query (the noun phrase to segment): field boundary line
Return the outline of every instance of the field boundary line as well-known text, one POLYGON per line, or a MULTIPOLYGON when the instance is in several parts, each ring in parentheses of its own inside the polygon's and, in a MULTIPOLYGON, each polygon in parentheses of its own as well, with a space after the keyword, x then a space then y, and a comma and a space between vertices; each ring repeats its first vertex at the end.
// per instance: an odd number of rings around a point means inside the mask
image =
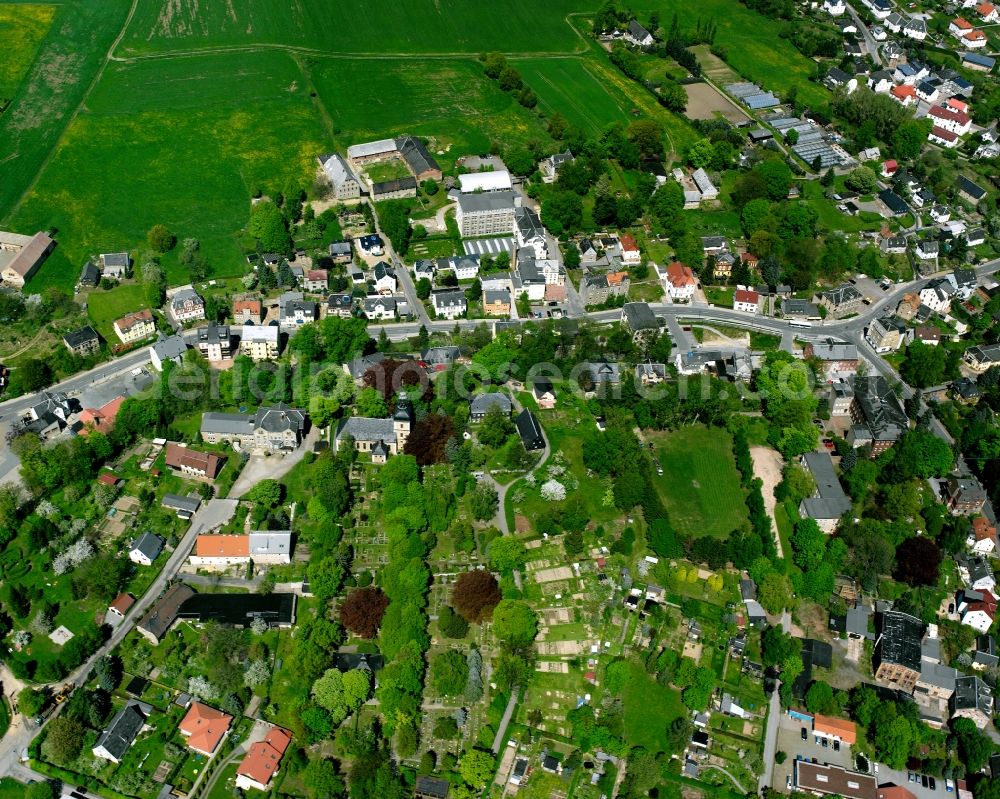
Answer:
MULTIPOLYGON (((7 212, 5 219, 12 219, 18 213, 28 196, 33 192, 39 181, 59 151, 68 131, 85 106, 88 99, 102 77, 110 60, 110 49, 104 59, 73 112, 69 115, 63 128, 44 159, 39 166, 34 176, 21 195, 7 212)), ((139 0, 132 0, 132 4, 121 30, 115 42, 120 41, 129 23, 136 11, 139 0)))

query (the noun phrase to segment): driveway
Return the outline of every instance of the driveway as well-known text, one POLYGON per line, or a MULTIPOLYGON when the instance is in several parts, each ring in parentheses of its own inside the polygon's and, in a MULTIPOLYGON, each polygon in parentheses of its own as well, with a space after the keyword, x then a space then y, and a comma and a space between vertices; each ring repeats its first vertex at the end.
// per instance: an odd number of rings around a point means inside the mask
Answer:
POLYGON ((254 487, 260 481, 266 479, 279 479, 285 475, 301 461, 307 451, 312 451, 314 444, 320 439, 319 428, 313 426, 299 447, 290 453, 282 455, 251 455, 237 479, 231 488, 228 495, 229 499, 237 499, 242 497, 254 487))

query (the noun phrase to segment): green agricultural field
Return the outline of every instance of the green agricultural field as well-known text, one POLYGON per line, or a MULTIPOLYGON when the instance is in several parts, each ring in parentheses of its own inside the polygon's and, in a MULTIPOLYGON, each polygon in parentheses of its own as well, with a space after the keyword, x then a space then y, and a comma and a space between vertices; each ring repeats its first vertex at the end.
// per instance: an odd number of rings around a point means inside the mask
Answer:
MULTIPOLYGON (((110 66, 93 96, 92 109, 72 122, 54 156, 13 220, 16 229, 58 228, 59 247, 29 285, 34 290, 49 285, 72 287, 84 259, 93 253, 135 248, 154 224, 163 223, 180 237, 196 237, 215 277, 242 273, 246 269, 236 237, 248 219, 251 193, 255 187, 280 188, 290 179, 307 188, 313 181, 316 154, 329 148, 328 137, 294 63, 286 54, 272 52, 254 55, 211 56, 110 66)), ((165 260, 169 282, 178 283, 187 279, 173 257, 165 260)))
POLYGON ((0 48, 4 54, 0 62, 0 102, 13 96, 34 60, 40 45, 49 30, 56 12, 56 6, 37 4, 0 5, 0 48))
POLYGON ((22 196, 30 187, 84 98, 128 12, 130 0, 78 0, 74 3, 60 5, 49 35, 42 41, 13 101, 0 118, 0 206, 1 222, 9 228, 11 213, 22 196))
POLYGON ((590 133, 596 133, 615 121, 629 121, 631 104, 625 96, 609 94, 604 82, 591 70, 592 58, 572 58, 560 59, 531 58, 517 59, 515 63, 525 81, 538 95, 541 107, 548 113, 559 112, 571 123, 590 133))
POLYGON ((657 459, 663 467, 664 475, 655 479, 675 528, 683 535, 725 537, 747 522, 747 512, 732 449, 730 434, 722 429, 695 425, 681 428, 675 432, 647 434, 647 439, 655 442, 657 459))
POLYGON ((148 0, 139 4, 116 55, 125 56, 157 52, 269 44, 287 45, 315 51, 358 54, 472 53, 493 50, 512 52, 574 52, 584 49, 585 43, 566 21, 569 13, 594 12, 600 4, 597 0, 549 0, 542 4, 526 0, 500 0, 488 4, 462 0, 340 0, 335 9, 325 0, 299 0, 295 3, 277 3, 272 0, 243 0, 239 3, 206 3, 195 0, 148 0))
MULTIPOLYGON (((790 41, 779 36, 783 23, 768 19, 733 0, 701 0, 695 8, 682 0, 639 0, 638 9, 658 10, 663 24, 667 27, 676 13, 682 30, 693 32, 698 20, 712 21, 718 26, 714 44, 727 50, 726 61, 744 78, 756 82, 764 88, 784 95, 793 87, 797 87, 799 99, 806 102, 826 106, 832 96, 823 86, 808 81, 815 73, 815 64, 799 52, 790 41)), ((640 13, 640 18, 649 14, 640 13)))
POLYGON ((676 717, 688 715, 677 690, 661 684, 650 678, 640 664, 633 661, 631 678, 627 681, 623 692, 624 722, 625 733, 628 744, 633 747, 640 745, 652 753, 664 750, 664 738, 667 727, 676 717))
POLYGON ((114 343, 120 342, 113 328, 114 321, 128 313, 148 307, 145 299, 143 286, 136 284, 125 284, 108 291, 99 291, 91 293, 88 299, 88 315, 98 331, 107 341, 114 343))
POLYGON ((408 132, 431 139, 430 148, 444 164, 461 155, 488 151, 492 141, 515 143, 546 137, 545 131, 537 117, 523 108, 484 75, 478 62, 471 59, 429 60, 388 60, 384 61, 330 59, 319 62, 312 72, 313 82, 332 122, 338 142, 344 147, 352 143, 408 132))

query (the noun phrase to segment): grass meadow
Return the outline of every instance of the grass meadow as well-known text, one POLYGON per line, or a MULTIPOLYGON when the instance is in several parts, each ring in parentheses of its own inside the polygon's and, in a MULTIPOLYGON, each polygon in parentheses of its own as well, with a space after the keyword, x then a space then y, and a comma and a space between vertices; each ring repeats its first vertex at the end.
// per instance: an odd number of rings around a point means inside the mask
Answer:
POLYGON ((0 99, 12 97, 30 68, 42 41, 48 32, 56 12, 55 5, 31 4, 0 5, 0 48, 5 55, 0 61, 0 99))
POLYGON ((293 4, 262 0, 244 0, 239 3, 207 3, 196 0, 148 0, 139 5, 116 54, 124 56, 171 51, 268 44, 277 44, 332 53, 367 54, 471 53, 500 49, 509 52, 576 52, 586 45, 565 20, 570 13, 593 12, 600 6, 599 0, 548 0, 541 4, 527 0, 505 0, 493 3, 480 3, 467 0, 340 0, 334 10, 326 0, 300 0, 293 4))
POLYGON ((480 64, 473 59, 425 60, 416 59, 379 61, 338 59, 316 61, 311 71, 312 80, 334 128, 335 138, 342 147, 358 141, 406 132, 432 138, 431 148, 445 165, 462 154, 487 152, 492 141, 511 143, 544 138, 546 134, 539 119, 483 75, 480 64))
POLYGON ((117 343, 119 340, 113 328, 114 321, 128 313, 147 307, 143 285, 131 283, 117 286, 109 291, 99 290, 91 293, 88 298, 88 315, 99 333, 109 342, 117 343))
POLYGON ((664 475, 655 479, 673 524, 680 534, 698 537, 709 536, 724 538, 747 522, 747 511, 732 450, 731 435, 723 429, 692 425, 667 433, 647 433, 647 439, 655 443, 657 459, 663 467, 664 475))
MULTIPOLYGON (((250 196, 255 186, 281 186, 288 178, 311 184, 316 154, 326 148, 327 135, 294 62, 287 54, 273 53, 114 65, 108 69, 84 112, 69 127, 55 155, 14 219, 17 228, 27 230, 54 226, 59 232, 59 247, 29 285, 32 290, 52 284, 71 287, 85 258, 96 252, 133 249, 153 224, 164 223, 180 237, 195 236, 215 276, 243 273, 245 267, 235 234, 247 223, 250 196)), ((181 282, 184 272, 168 267, 168 280, 181 282)))
POLYGON ((659 683, 650 677, 640 663, 632 661, 630 664, 632 673, 623 690, 623 701, 625 734, 628 744, 633 747, 641 746, 652 752, 662 751, 665 731, 674 718, 689 714, 681 702, 679 691, 659 683))

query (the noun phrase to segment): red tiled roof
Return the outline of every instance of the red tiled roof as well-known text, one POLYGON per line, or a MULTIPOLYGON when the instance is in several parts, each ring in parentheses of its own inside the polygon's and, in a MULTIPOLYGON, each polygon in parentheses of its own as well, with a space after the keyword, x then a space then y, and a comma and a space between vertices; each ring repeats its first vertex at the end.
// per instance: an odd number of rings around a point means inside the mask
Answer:
POLYGON ((822 715, 823 714, 815 714, 813 725, 814 731, 836 736, 842 739, 846 743, 852 745, 856 743, 856 727, 854 722, 844 719, 822 715))
POLYGON ((621 249, 624 251, 628 250, 631 251, 638 251, 639 247, 634 237, 630 234, 623 234, 620 239, 621 249))
POLYGON ((98 476, 97 481, 105 485, 115 486, 120 482, 120 478, 112 473, 106 472, 98 476))
POLYGON ((91 429, 104 433, 112 427, 118 412, 126 397, 120 395, 99 409, 87 408, 82 410, 79 415, 79 420, 85 427, 78 433, 84 436, 88 435, 91 429))
POLYGON ((894 159, 890 159, 885 162, 883 166, 886 172, 895 172, 898 168, 898 162, 894 159))
POLYGON ((964 41, 979 41, 987 39, 985 35, 982 31, 975 30, 966 34, 962 37, 964 41))
POLYGON ((619 285, 628 277, 628 273, 623 271, 616 271, 614 272, 609 272, 606 276, 609 286, 614 285, 619 285))
POLYGON ((977 541, 995 539, 997 530, 985 517, 977 517, 972 523, 973 533, 977 541))
POLYGON ((170 441, 166 447, 166 457, 165 462, 167 466, 177 469, 185 468, 206 473, 210 477, 215 477, 218 473, 223 461, 221 457, 211 453, 202 452, 170 441))
POLYGON ((931 135, 950 142, 955 142, 958 138, 958 135, 938 126, 934 126, 931 131, 931 135))
POLYGON ((285 730, 274 726, 268 733, 264 740, 253 744, 250 748, 237 771, 237 775, 243 775, 262 785, 268 784, 280 765, 281 758, 291 742, 291 734, 285 730))
POLYGON ((981 16, 985 17, 989 15, 995 11, 995 5, 989 2, 985 2, 977 6, 976 10, 981 16))
POLYGON ((199 535, 196 540, 195 555, 201 557, 244 557, 249 556, 249 537, 245 535, 199 535))
POLYGON ((914 794, 904 787, 890 783, 878 788, 878 799, 916 799, 914 794))
POLYGON ((961 29, 970 30, 973 28, 972 24, 963 18, 961 17, 956 17, 952 22, 952 24, 961 29))
POLYGON ((260 301, 256 300, 236 300, 233 305, 233 309, 234 313, 238 313, 244 310, 254 314, 260 314, 262 306, 260 301))
POLYGON ((193 702, 190 706, 187 713, 179 726, 179 732, 188 738, 187 745, 198 752, 209 754, 213 753, 228 730, 233 719, 232 716, 200 702, 193 702))
POLYGON ((910 98, 914 98, 916 95, 916 91, 914 86, 905 84, 894 86, 890 89, 890 93, 901 99, 910 98))
POLYGON ((115 321, 117 328, 125 332, 140 323, 147 322, 151 323, 153 319, 150 309, 144 309, 144 310, 128 314, 115 321))
POLYGON ((306 275, 309 280, 320 280, 324 281, 328 279, 328 274, 327 270, 323 269, 312 269, 307 271, 306 275))
POLYGON ((933 117, 939 119, 952 121, 962 125, 970 123, 971 119, 968 115, 961 111, 951 109, 938 106, 934 106, 929 110, 928 114, 933 117))
POLYGON ((739 303, 748 303, 755 304, 759 302, 759 294, 755 291, 743 289, 739 289, 735 291, 734 298, 734 302, 739 303))
POLYGON ((679 262, 674 262, 667 267, 666 272, 668 280, 672 285, 677 286, 695 285, 696 281, 692 270, 687 266, 679 262))
POLYGON ((114 601, 108 606, 123 615, 125 615, 129 609, 133 606, 136 600, 133 596, 127 593, 123 593, 118 595, 114 601))
POLYGON ((989 618, 994 619, 996 615, 997 607, 997 599, 989 590, 984 590, 980 592, 983 598, 980 600, 968 602, 966 612, 983 611, 989 618))

